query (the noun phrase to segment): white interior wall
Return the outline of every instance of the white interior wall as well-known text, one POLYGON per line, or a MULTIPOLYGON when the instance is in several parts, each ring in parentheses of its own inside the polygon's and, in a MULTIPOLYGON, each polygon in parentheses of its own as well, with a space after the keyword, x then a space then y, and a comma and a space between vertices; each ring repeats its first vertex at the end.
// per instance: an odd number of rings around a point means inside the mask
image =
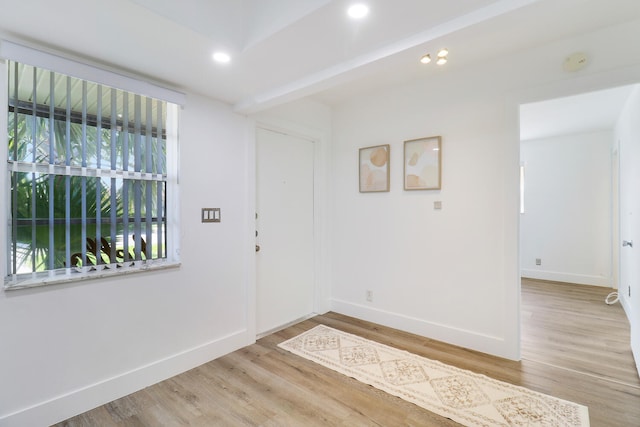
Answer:
MULTIPOLYGON (((615 127, 615 140, 619 145, 619 150, 621 158, 620 163, 632 158, 632 164, 621 168, 621 177, 620 198, 627 198, 627 201, 621 200, 621 207, 628 206, 635 201, 635 206, 638 206, 638 188, 640 188, 640 165, 635 161, 640 150, 640 86, 636 86, 623 110, 615 127), (637 155, 631 156, 631 152, 637 155)), ((626 275, 620 274, 621 279, 618 290, 621 302, 629 319, 631 328, 631 346, 638 369, 640 373, 640 256, 635 248, 621 248, 621 256, 630 255, 625 260, 630 264, 626 266, 628 270, 626 275), (632 280, 630 282, 623 279, 632 280)), ((636 215, 627 218, 629 228, 621 231, 620 239, 637 240, 640 233, 640 221, 636 215)), ((629 214, 621 210, 620 215, 629 214)), ((616 243, 621 246, 621 241, 616 243)), ((621 218, 621 223, 625 222, 621 218)))
POLYGON ((640 65, 640 53, 637 49, 621 54, 640 33, 640 26, 635 22, 564 40, 464 70, 431 74, 422 81, 360 97, 337 108, 334 114, 332 244, 332 307, 336 311, 399 328, 462 346, 515 359, 519 359, 519 315, 518 202, 519 158, 518 109, 520 104, 636 82, 640 65), (403 140, 433 135, 443 136, 443 182, 441 191, 402 191, 403 140), (358 194, 357 148, 379 144, 391 144, 391 189, 390 193, 358 194), (591 59, 589 67, 579 73, 569 74, 562 71, 561 64, 566 55, 576 51, 587 51, 591 59), (442 201, 442 211, 434 210, 433 201, 442 201), (373 302, 366 302, 366 290, 373 291, 373 302))
MULTIPOLYGON (((505 260, 506 237, 517 219, 508 212, 517 210, 517 205, 509 206, 506 194, 517 178, 517 157, 510 168, 506 162, 510 153, 517 156, 517 150, 505 129, 503 99, 494 95, 495 90, 481 80, 489 76, 483 72, 480 78, 465 73, 439 78, 437 84, 427 81, 350 102, 336 110, 334 117, 334 186, 332 287, 333 309, 340 312, 483 351, 517 358, 517 349, 510 348, 504 337, 516 334, 506 330, 517 323, 517 311, 505 306, 506 285, 515 288, 515 283, 505 283, 505 271, 516 268, 517 259, 505 260), (442 135, 442 191, 403 191, 403 140, 442 135), (390 143, 391 192, 387 193, 358 193, 358 148, 390 143), (373 292, 373 302, 367 302, 365 297, 368 290, 373 292), (434 210, 434 201, 442 201, 442 210, 434 210)), ((512 231, 510 237, 514 243, 518 237, 512 231)), ((508 252, 517 253, 517 247, 508 252)))
MULTIPOLYGON (((247 162, 247 120, 231 112, 228 106, 189 93, 186 107, 180 113, 181 268, 110 279, 16 291, 0 292, 0 388, 0 426, 48 425, 112 400, 198 365, 252 342, 256 336, 247 333, 247 260, 252 254, 247 244, 249 221, 253 220, 246 200, 247 170, 253 166, 247 162), (200 223, 201 207, 220 207, 222 222, 205 224, 200 223)), ((1 245, 0 258, 6 259, 5 246, 1 245)), ((0 194, 4 201, 7 189, 3 185, 0 194)))
POLYGON ((521 143, 521 160, 525 167, 525 213, 520 216, 521 259, 522 277, 592 285, 612 286, 612 199, 611 154, 613 143, 613 131, 601 131, 525 141, 521 143), (536 259, 541 259, 541 265, 536 265, 536 259))

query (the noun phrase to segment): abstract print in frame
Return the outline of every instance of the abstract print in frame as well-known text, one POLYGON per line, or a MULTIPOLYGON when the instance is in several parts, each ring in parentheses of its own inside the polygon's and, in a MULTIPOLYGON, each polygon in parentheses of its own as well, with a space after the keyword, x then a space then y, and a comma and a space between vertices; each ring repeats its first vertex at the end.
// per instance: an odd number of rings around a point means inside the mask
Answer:
POLYGON ((409 140, 404 142, 404 190, 441 190, 441 137, 437 136, 424 138, 409 140))
POLYGON ((361 193, 370 192, 386 192, 390 191, 390 170, 389 166, 390 150, 390 145, 385 145, 373 146, 359 149, 359 190, 361 193))

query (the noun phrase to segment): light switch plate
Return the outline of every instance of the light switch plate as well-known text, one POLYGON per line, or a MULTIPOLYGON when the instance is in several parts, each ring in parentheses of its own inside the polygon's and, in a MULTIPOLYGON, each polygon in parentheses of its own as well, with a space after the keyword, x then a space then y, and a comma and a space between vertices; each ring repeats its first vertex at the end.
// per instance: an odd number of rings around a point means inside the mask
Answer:
POLYGON ((202 208, 202 222, 204 223, 215 222, 220 222, 221 220, 221 212, 220 208, 202 208))

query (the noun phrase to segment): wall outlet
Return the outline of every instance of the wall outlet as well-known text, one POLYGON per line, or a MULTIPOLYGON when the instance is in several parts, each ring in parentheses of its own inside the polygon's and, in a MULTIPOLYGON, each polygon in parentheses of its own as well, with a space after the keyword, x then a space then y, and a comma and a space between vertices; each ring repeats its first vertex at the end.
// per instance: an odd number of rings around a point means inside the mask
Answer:
POLYGON ((541 258, 536 258, 535 260, 535 264, 538 266, 542 265, 541 264, 541 258))
POLYGON ((368 302, 372 302, 373 300, 373 292, 371 290, 367 290, 366 293, 366 299, 368 302))

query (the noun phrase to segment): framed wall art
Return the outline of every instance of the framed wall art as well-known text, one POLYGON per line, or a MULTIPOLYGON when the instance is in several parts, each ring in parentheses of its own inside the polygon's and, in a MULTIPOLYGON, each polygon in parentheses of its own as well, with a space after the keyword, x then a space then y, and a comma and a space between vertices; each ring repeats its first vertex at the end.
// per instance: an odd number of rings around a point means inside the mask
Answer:
POLYGON ((373 146, 359 149, 359 190, 361 193, 372 192, 386 192, 390 191, 390 169, 389 165, 390 153, 390 145, 385 145, 373 146))
POLYGON ((423 138, 410 140, 404 142, 404 190, 441 190, 441 136, 423 138))

